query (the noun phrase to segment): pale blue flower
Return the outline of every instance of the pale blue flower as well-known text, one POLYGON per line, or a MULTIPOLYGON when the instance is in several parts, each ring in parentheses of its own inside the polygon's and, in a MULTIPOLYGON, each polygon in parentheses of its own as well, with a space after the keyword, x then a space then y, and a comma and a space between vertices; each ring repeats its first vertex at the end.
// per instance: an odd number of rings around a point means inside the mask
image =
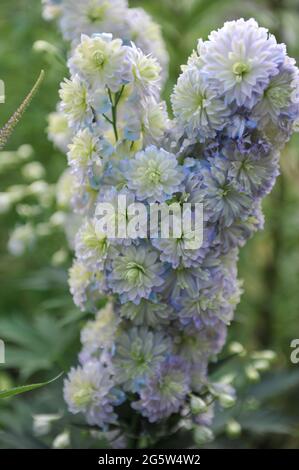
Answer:
POLYGON ((203 170, 203 176, 204 176, 201 193, 202 195, 202 202, 204 205, 204 210, 209 216, 210 222, 216 222, 220 219, 224 226, 229 226, 237 219, 246 217, 250 210, 252 203, 250 195, 239 189, 235 182, 231 180, 229 173, 230 168, 230 164, 228 160, 221 158, 215 158, 211 163, 211 168, 203 170))
POLYGON ((279 125, 279 121, 283 116, 289 115, 292 120, 294 112, 298 114, 299 112, 299 83, 298 70, 293 59, 286 57, 283 65, 280 70, 278 75, 271 79, 260 100, 253 109, 253 119, 257 120, 259 124, 267 125, 271 121, 279 125))
POLYGON ((209 83, 205 81, 201 72, 195 68, 187 68, 179 78, 173 94, 171 98, 173 110, 178 122, 192 140, 198 138, 201 142, 216 135, 216 131, 222 130, 229 120, 230 115, 230 111, 225 104, 210 87, 209 83))
POLYGON ((146 200, 150 202, 163 202, 168 199, 170 199, 172 195, 180 190, 180 185, 183 179, 183 173, 179 166, 175 155, 167 152, 154 146, 150 146, 143 151, 137 153, 135 157, 131 162, 127 174, 129 188, 136 191, 136 195, 139 200, 146 200))
POLYGON ((227 327, 223 321, 219 320, 212 325, 202 325, 201 329, 196 330, 193 324, 189 324, 181 333, 181 334, 176 341, 177 353, 193 364, 206 364, 208 360, 209 356, 218 354, 222 349, 225 343, 227 332, 227 327))
POLYGON ((120 306, 120 313, 123 318, 130 320, 133 324, 138 326, 145 325, 156 328, 157 329, 162 328, 171 321, 172 318, 174 318, 175 314, 172 308, 168 305, 163 302, 163 299, 158 297, 151 300, 141 300, 140 304, 137 305, 131 302, 128 302, 120 306))
POLYGON ((170 346, 169 338, 160 332, 154 332, 144 327, 139 328, 133 327, 126 332, 124 332, 116 339, 114 363, 117 383, 122 384, 126 390, 136 391, 147 378, 157 367, 164 359, 169 350, 170 346))
POLYGON ((173 413, 178 413, 183 406, 187 395, 190 390, 190 376, 188 372, 188 366, 182 358, 175 356, 171 356, 167 358, 151 376, 145 385, 139 391, 140 399, 132 404, 133 408, 139 410, 143 416, 147 417, 150 422, 153 423, 168 417, 173 413))
POLYGON ((64 398, 68 405, 70 412, 74 414, 80 413, 84 413, 89 425, 96 425, 103 428, 109 424, 116 422, 116 415, 113 408, 113 403, 115 400, 113 393, 114 382, 109 371, 97 361, 89 361, 82 367, 72 368, 67 378, 64 383, 64 398))
POLYGON ((165 269, 162 263, 159 262, 158 253, 152 250, 146 245, 142 245, 142 247, 129 246, 129 247, 120 248, 112 262, 111 271, 108 277, 108 284, 114 293, 119 294, 121 304, 130 301, 136 304, 140 303, 141 299, 149 299, 151 294, 155 288, 160 287, 164 281, 162 276, 165 269))
POLYGON ((269 34, 267 29, 258 26, 254 19, 245 20, 240 19, 236 21, 226 22, 222 28, 210 34, 208 41, 199 43, 198 51, 202 65, 201 72, 206 79, 219 96, 223 96, 227 104, 235 103, 239 106, 253 107, 266 89, 271 78, 278 74, 280 65, 285 61, 285 46, 277 44, 275 37, 269 34))
POLYGON ((223 152, 230 161, 230 167, 228 170, 228 177, 241 192, 257 197, 263 197, 271 191, 276 179, 280 172, 279 169, 279 153, 274 151, 269 155, 261 155, 252 153, 251 150, 242 153, 237 150, 230 150, 223 152))

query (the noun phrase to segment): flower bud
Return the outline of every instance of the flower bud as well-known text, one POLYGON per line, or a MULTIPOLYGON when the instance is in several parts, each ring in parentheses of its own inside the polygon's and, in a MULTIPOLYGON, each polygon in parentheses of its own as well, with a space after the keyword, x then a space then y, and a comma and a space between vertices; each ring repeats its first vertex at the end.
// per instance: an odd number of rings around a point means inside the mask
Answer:
POLYGON ((220 405, 224 408, 229 408, 235 405, 236 401, 236 398, 233 396, 229 394, 221 394, 219 397, 219 401, 220 405))
POLYGON ((260 378, 260 375, 256 368, 252 365, 250 365, 246 367, 245 372, 246 375, 249 380, 253 382, 257 382, 260 378))
POLYGON ((27 144, 22 144, 17 151, 17 155, 19 159, 26 160, 28 160, 33 155, 34 151, 31 145, 27 144))
POLYGON ((32 181, 39 180, 45 176, 45 170, 41 163, 37 162, 33 162, 29 163, 22 168, 22 174, 24 178, 28 181, 32 181))
POLYGON ((208 408, 205 402, 201 398, 194 395, 192 395, 190 402, 190 407, 191 413, 195 415, 205 412, 207 409, 208 408))
POLYGON ((70 435, 68 431, 64 431, 64 432, 58 435, 54 440, 52 445, 54 449, 63 449, 69 447, 70 443, 70 435))
POLYGON ((261 372, 269 370, 270 364, 268 360, 261 359, 254 362, 254 366, 257 371, 261 371, 261 372))
POLYGON ((253 359, 260 360, 258 359, 264 360, 271 361, 275 360, 276 356, 277 356, 275 352, 271 350, 266 350, 262 351, 258 351, 254 352, 251 356, 253 359))
POLYGON ((231 342, 229 346, 229 352, 233 354, 238 354, 236 355, 244 356, 246 355, 246 351, 242 344, 238 342, 231 342))
POLYGON ((193 438, 194 436, 194 440, 197 445, 202 445, 209 442, 213 441, 214 437, 212 430, 205 426, 199 426, 195 428, 193 438))
POLYGON ((234 438, 238 437, 241 433, 241 426, 236 420, 232 419, 231 419, 227 422, 226 429, 226 433, 228 436, 229 437, 234 438))
POLYGON ((51 428, 51 423, 60 419, 61 417, 60 415, 56 414, 37 414, 33 416, 33 430, 35 435, 38 436, 43 436, 49 433, 51 428))

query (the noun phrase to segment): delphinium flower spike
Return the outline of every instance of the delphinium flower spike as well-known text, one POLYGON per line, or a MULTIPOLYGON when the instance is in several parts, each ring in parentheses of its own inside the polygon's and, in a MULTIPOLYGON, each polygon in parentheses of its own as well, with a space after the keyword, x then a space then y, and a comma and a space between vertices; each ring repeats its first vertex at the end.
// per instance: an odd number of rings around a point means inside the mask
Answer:
POLYGON ((112 425, 123 429, 124 410, 135 413, 142 424, 165 423, 174 416, 191 426, 210 425, 213 405, 195 411, 196 398, 205 398, 213 389, 235 398, 232 388, 226 385, 214 387, 210 384, 208 366, 225 344, 226 333, 242 291, 237 272, 238 252, 252 234, 263 227, 262 200, 271 190, 279 173, 279 151, 291 136, 299 116, 299 91, 298 70, 294 61, 287 56, 286 49, 254 21, 241 19, 227 23, 204 42, 199 41, 198 47, 182 70, 171 99, 175 118, 172 122, 167 117, 165 106, 159 99, 159 63, 134 46, 129 46, 107 34, 83 36, 68 62, 72 77, 61 85, 62 110, 75 136, 68 155, 71 172, 74 178, 73 208, 82 214, 84 221, 76 239, 74 264, 70 272, 70 286, 75 302, 80 308, 96 312, 95 320, 89 322, 82 332, 82 348, 77 369, 73 369, 65 383, 65 397, 71 412, 84 414, 88 422, 108 431, 112 425), (154 204, 176 205, 182 210, 184 204, 203 204, 203 243, 197 247, 190 245, 190 234, 185 230, 178 236, 153 238, 150 231, 134 237, 112 236, 98 227, 100 208, 106 203, 117 209, 116 226, 121 227, 124 220, 130 224, 134 215, 129 206, 150 208, 154 204), (146 119, 149 101, 155 111, 153 119, 146 119), (97 307, 104 297, 109 301, 104 308, 97 307), (121 205, 118 197, 128 202, 121 205))

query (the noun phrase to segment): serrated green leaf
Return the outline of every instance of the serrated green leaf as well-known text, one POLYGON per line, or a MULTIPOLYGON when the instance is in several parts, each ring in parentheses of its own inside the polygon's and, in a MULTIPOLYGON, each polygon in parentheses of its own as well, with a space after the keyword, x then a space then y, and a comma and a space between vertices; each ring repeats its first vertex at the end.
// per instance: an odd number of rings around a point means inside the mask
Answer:
POLYGON ((78 327, 76 323, 64 328, 60 325, 58 319, 53 316, 45 314, 41 314, 34 319, 34 323, 30 325, 27 319, 21 315, 16 314, 9 317, 0 319, 0 326, 1 336, 6 343, 6 363, 2 366, 5 368, 18 368, 22 379, 26 380, 34 373, 41 370, 50 370, 54 364, 59 364, 59 367, 64 369, 68 365, 64 363, 65 357, 65 353, 74 339, 78 337, 78 327))

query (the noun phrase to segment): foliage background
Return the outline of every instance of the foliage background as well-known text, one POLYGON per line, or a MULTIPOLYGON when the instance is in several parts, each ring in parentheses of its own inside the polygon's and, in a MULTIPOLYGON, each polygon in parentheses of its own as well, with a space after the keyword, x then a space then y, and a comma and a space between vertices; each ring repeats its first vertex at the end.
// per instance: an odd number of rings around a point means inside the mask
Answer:
MULTIPOLYGON (((264 205, 266 216, 265 230, 250 241, 242 252, 240 262, 240 275, 244 280, 245 292, 230 331, 230 340, 241 342, 247 350, 273 349, 278 358, 270 372, 266 373, 259 382, 240 386, 239 405, 229 411, 218 413, 215 423, 216 439, 212 447, 280 448, 299 447, 299 367, 290 363, 290 341, 299 336, 299 140, 295 136, 282 155, 282 174, 275 189, 264 205), (232 439, 227 425, 233 417, 241 426, 242 432, 232 439)), ((18 205, 13 210, 0 215, 0 337, 6 342, 6 365, 0 365, 0 390, 18 384, 47 380, 74 365, 79 345, 79 330, 86 319, 74 307, 68 291, 66 272, 71 258, 70 253, 62 264, 53 263, 53 254, 65 246, 63 234, 58 231, 44 235, 32 249, 22 257, 15 258, 7 252, 8 236, 16 224, 22 224, 27 218, 18 205)), ((1 106, 1 123, 5 122, 31 87, 41 68, 46 70, 46 78, 41 90, 7 146, 7 150, 15 150, 25 143, 31 144, 35 152, 33 158, 41 163, 46 171, 45 180, 53 184, 66 166, 65 158, 48 143, 45 130, 47 114, 53 110, 58 99, 58 86, 67 71, 57 62, 50 61, 31 50, 35 40, 44 39, 64 49, 55 26, 45 23, 41 18, 40 0, 0 0, 0 47, 1 67, 0 78, 6 83, 6 103, 1 106)), ((180 64, 185 63, 199 37, 206 38, 210 30, 220 27, 225 20, 252 16, 288 44, 289 55, 299 59, 299 0, 158 0, 130 0, 130 6, 143 6, 161 25, 170 55, 170 77, 165 93, 167 99, 180 71, 180 64)), ((56 383, 28 395, 0 401, 0 447, 35 448, 51 446, 54 437, 66 428, 71 430, 71 446, 76 447, 105 446, 99 436, 92 440, 66 413, 62 397, 62 378, 56 383), (39 413, 58 413, 62 415, 61 420, 54 425, 50 434, 42 438, 33 433, 33 415, 39 413)), ((0 193, 12 185, 24 183, 20 164, 12 165, 8 171, 2 171, 0 154, 0 193)), ((43 223, 53 209, 50 202, 37 221, 43 223)), ((225 365, 227 371, 238 370, 239 363, 232 361, 225 365)), ((181 442, 173 438, 168 446, 181 446, 181 442)), ((31 204, 30 196, 25 202, 31 204)))

